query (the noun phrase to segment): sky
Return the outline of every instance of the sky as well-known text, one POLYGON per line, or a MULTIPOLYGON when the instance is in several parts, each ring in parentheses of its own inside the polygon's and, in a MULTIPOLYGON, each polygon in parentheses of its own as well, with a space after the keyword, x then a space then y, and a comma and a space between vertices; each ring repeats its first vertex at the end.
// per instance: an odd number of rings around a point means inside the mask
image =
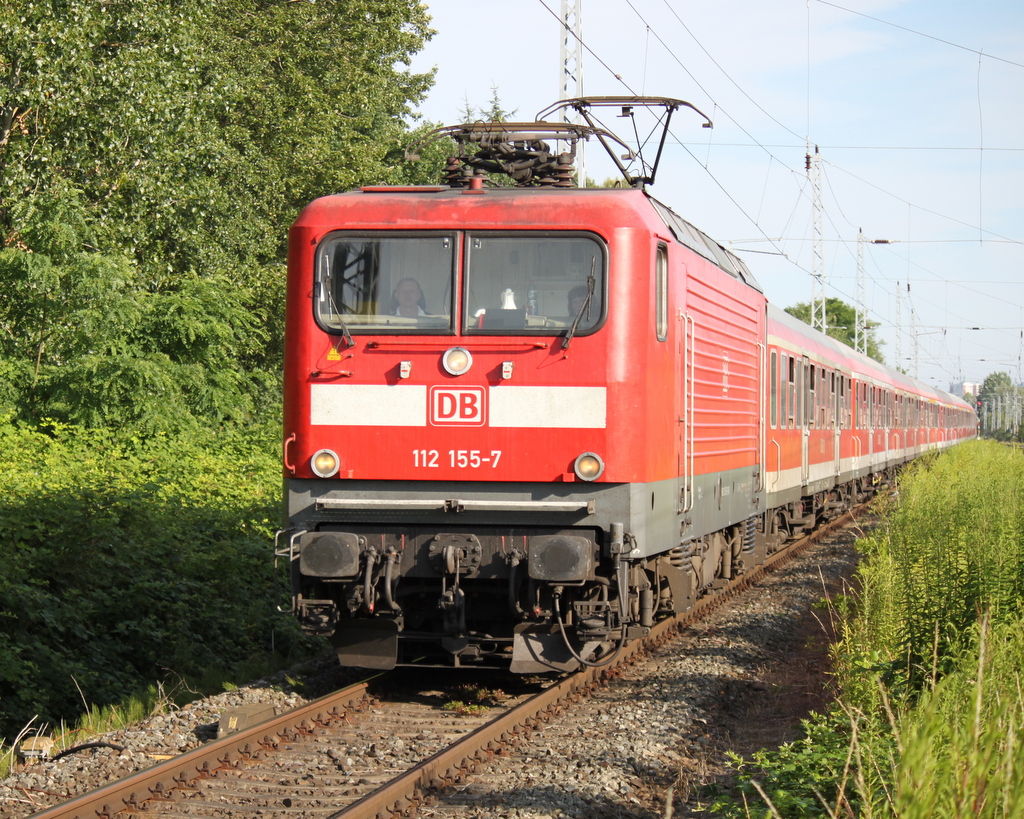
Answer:
MULTIPOLYGON (((814 277, 814 195, 804 164, 810 142, 820 156, 820 263, 826 295, 856 303, 859 232, 867 318, 876 322, 886 362, 945 390, 958 381, 981 382, 991 372, 1003 371, 1024 383, 1024 4, 1017 0, 717 0, 699 3, 676 0, 573 0, 582 20, 582 96, 652 95, 686 100, 708 116, 715 126, 704 130, 696 113, 677 112, 651 194, 745 259, 771 302, 781 307, 811 300, 814 277)), ((436 69, 435 83, 418 112, 436 124, 458 124, 467 108, 488 109, 494 96, 514 120, 531 120, 561 95, 561 0, 524 0, 514 3, 425 0, 436 34, 411 65, 417 73, 436 69)), ((588 144, 586 175, 601 181, 614 173, 588 144)))

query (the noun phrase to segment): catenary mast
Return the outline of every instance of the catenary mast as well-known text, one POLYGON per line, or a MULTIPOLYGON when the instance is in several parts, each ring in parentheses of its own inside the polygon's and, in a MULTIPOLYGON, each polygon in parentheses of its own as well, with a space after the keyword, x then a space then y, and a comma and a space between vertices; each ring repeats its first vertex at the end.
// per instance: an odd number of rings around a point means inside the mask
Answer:
MULTIPOLYGON (((560 100, 579 98, 584 96, 583 68, 582 10, 583 0, 561 0, 561 17, 562 27, 561 38, 559 96, 560 100)), ((581 140, 577 147, 576 168, 578 187, 586 187, 586 178, 584 160, 584 146, 581 140)), ((563 112, 564 122, 582 122, 579 114, 572 115, 567 107, 563 112)))

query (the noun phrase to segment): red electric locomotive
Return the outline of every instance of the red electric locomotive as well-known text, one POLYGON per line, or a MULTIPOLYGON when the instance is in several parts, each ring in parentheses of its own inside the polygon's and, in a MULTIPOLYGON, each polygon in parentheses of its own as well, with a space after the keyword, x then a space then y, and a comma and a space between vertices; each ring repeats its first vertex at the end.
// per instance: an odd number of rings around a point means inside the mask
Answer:
POLYGON ((617 158, 626 147, 596 121, 595 110, 662 110, 665 122, 686 103, 671 99, 602 98, 562 103, 579 111, 588 124, 496 123, 441 129, 460 149, 438 187, 371 187, 315 201, 301 213, 290 233, 285 380, 284 456, 288 521, 279 552, 290 560, 294 612, 307 632, 329 636, 344 664, 383 668, 412 663, 508 668, 523 673, 601 663, 624 642, 645 632, 659 615, 687 609, 697 597, 744 570, 814 519, 842 507, 905 459, 967 434, 969 407, 879 366, 771 308, 743 262, 647 194, 656 166, 637 154, 640 175, 620 165, 630 187, 580 190, 572 184, 572 161, 579 139, 597 139, 617 158), (898 418, 917 426, 927 407, 944 408, 955 432, 936 417, 935 438, 888 435, 898 418), (519 183, 516 188, 488 186, 485 175, 502 172, 519 183), (553 153, 547 141, 562 141, 564 153, 553 153))

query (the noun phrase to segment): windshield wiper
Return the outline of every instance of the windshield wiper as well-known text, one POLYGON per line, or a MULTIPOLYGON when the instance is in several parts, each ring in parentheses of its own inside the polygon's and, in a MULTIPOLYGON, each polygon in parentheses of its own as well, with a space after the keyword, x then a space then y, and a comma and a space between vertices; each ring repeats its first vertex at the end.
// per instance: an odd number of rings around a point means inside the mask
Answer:
POLYGON ((340 313, 337 315, 337 319, 348 347, 352 347, 356 345, 350 333, 345 322, 340 313))
POLYGON ((563 350, 568 349, 577 329, 579 323, 586 311, 588 321, 590 318, 589 309, 592 302, 595 286, 595 280, 594 271, 596 264, 596 256, 592 261, 592 268, 587 280, 587 287, 588 291, 584 301, 577 313, 570 328, 563 339, 562 346, 563 350))
POLYGON ((351 335, 345 322, 341 311, 336 303, 329 287, 324 286, 324 282, 320 281, 317 286, 321 295, 320 300, 322 301, 325 294, 330 306, 332 318, 336 320, 346 342, 348 347, 355 347, 355 342, 351 335))

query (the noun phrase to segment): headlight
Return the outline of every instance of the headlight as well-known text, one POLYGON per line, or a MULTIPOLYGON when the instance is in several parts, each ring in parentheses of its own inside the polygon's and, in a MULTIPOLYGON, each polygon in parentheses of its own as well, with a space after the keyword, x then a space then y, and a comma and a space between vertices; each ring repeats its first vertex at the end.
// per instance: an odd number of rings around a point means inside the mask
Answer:
POLYGON ((450 374, 456 376, 461 375, 468 371, 472 364, 472 357, 469 351, 460 347, 453 347, 446 351, 442 358, 442 364, 445 370, 450 374))
POLYGON ((604 462, 597 453, 585 452, 578 456, 574 464, 574 470, 577 477, 584 481, 591 481, 595 480, 601 476, 604 470, 604 462))
POLYGON ((328 449, 322 449, 314 454, 310 462, 313 472, 320 477, 325 478, 331 477, 336 474, 339 468, 339 460, 337 454, 328 449))

